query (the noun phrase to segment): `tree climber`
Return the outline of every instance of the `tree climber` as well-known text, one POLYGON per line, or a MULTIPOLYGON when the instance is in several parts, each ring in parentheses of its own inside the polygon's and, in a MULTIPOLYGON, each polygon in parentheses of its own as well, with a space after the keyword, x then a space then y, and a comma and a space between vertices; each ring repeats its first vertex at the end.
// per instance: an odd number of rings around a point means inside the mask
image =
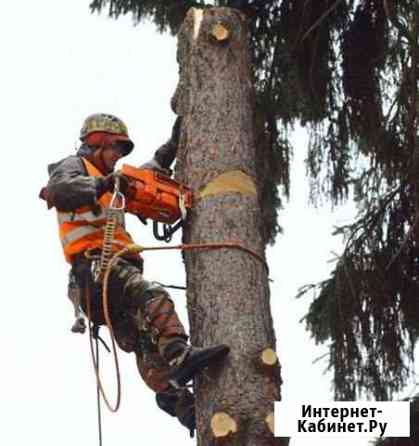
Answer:
MULTIPOLYGON (((80 133, 81 146, 76 154, 48 166, 49 180, 47 187, 40 194, 46 199, 49 206, 57 209, 60 237, 66 259, 71 265, 69 288, 70 299, 76 294, 83 310, 87 314, 85 290, 90 294, 92 322, 97 325, 105 324, 101 301, 101 284, 94 280, 93 274, 98 266, 104 239, 104 227, 106 223, 106 209, 110 203, 115 182, 118 177, 121 192, 128 192, 128 179, 114 171, 117 161, 131 152, 134 146, 124 123, 116 117, 108 114, 93 114, 86 119, 80 133), (89 258, 84 254, 89 251, 89 258)), ((156 392, 156 400, 159 407, 174 416, 193 433, 195 428, 194 397, 184 386, 207 366, 228 354, 230 347, 223 345, 201 348, 188 345, 185 330, 175 311, 173 302, 164 288, 143 278, 143 259, 137 254, 126 254, 112 268, 109 280, 109 308, 116 342, 123 351, 135 353, 139 371, 146 384, 156 392)), ((171 140, 157 151, 152 161, 146 163, 143 167, 162 170, 169 169, 176 152, 179 122, 176 123, 171 140)), ((116 226, 114 237, 117 244, 115 251, 133 243, 122 218, 116 226)), ((75 331, 84 329, 79 325, 75 331)))

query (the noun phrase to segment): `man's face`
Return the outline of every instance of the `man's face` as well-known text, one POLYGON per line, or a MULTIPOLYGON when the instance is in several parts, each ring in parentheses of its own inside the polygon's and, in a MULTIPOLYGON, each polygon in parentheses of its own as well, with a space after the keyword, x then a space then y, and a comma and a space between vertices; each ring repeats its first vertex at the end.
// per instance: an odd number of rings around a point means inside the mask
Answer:
POLYGON ((117 146, 113 145, 114 146, 108 146, 103 149, 102 156, 103 161, 105 165, 105 167, 108 172, 112 172, 113 171, 118 160, 124 156, 122 152, 117 146))

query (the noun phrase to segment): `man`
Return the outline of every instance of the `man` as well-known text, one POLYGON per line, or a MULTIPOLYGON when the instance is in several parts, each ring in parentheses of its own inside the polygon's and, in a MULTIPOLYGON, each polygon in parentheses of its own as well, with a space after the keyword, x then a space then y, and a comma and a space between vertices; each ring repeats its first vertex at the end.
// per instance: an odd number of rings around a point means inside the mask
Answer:
MULTIPOLYGON (((65 257, 71 265, 69 294, 79 293, 78 301, 86 314, 88 309, 96 326, 104 323, 101 299, 101 284, 94 281, 92 272, 101 256, 106 220, 106 210, 110 203, 117 176, 122 192, 128 191, 128 179, 114 172, 117 161, 131 152, 134 146, 124 123, 116 117, 108 114, 94 114, 86 119, 80 133, 82 144, 76 155, 70 156, 48 167, 50 178, 43 195, 50 207, 55 207, 58 213, 59 231, 65 257), (90 293, 91 308, 87 309, 85 296, 80 290, 86 290, 90 293)), ((140 256, 130 254, 118 260, 111 272, 109 282, 109 308, 116 341, 122 350, 135 353, 140 374, 148 385, 157 393, 156 398, 159 407, 174 416, 193 433, 195 423, 193 395, 184 388, 185 384, 213 362, 226 356, 229 351, 228 346, 222 345, 206 348, 197 348, 187 344, 187 336, 168 293, 161 286, 145 280, 142 275, 142 260, 140 256)), ((175 156, 176 138, 158 150, 146 167, 161 170, 168 169, 175 156)), ((115 245, 112 251, 119 251, 122 247, 134 242, 126 230, 123 219, 118 220, 114 234, 115 245)), ((178 121, 174 133, 178 132, 178 121)))

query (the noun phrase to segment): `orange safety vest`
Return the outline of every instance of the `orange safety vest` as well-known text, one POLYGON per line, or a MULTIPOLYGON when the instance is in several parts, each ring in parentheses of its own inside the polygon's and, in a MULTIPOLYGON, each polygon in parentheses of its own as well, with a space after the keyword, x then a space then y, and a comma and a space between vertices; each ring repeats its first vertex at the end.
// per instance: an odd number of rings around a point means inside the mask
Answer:
MULTIPOLYGON (((112 196, 112 192, 107 192, 98 199, 99 208, 97 212, 93 212, 92 208, 88 206, 83 207, 71 212, 57 212, 59 228, 59 235, 67 262, 72 263, 76 255, 95 248, 101 249, 103 245, 104 235, 104 229, 107 219, 107 215, 106 211, 111 202, 112 196)), ((125 229, 124 215, 121 212, 121 217, 116 227, 114 235, 114 240, 118 242, 113 248, 114 252, 119 251, 124 246, 134 243, 131 237, 125 229)), ((90 162, 86 158, 81 158, 90 176, 103 177, 103 174, 90 162)))

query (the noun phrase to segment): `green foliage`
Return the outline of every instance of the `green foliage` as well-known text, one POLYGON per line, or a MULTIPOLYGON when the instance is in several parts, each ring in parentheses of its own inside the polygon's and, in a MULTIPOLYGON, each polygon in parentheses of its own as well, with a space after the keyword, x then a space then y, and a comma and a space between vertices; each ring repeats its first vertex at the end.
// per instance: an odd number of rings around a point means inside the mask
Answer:
MULTIPOLYGON (((353 185, 353 192, 360 211, 355 222, 336 231, 346 236, 346 247, 329 279, 318 286, 319 291, 306 317, 307 326, 317 342, 331 341, 329 367, 334 369, 334 384, 336 397, 340 399, 354 399, 364 392, 384 401, 404 387, 412 375, 414 346, 419 336, 419 248, 418 244, 419 200, 418 162, 419 144, 417 125, 418 121, 419 44, 419 6, 417 2, 400 2, 390 10, 384 11, 385 2, 368 1, 361 3, 344 35, 342 74, 343 96, 341 111, 343 122, 337 125, 336 135, 348 135, 348 145, 352 146, 348 155, 355 154, 357 163, 350 167, 351 181, 343 184, 353 185)), ((315 151, 318 157, 324 156, 324 151, 315 151)), ((345 156, 345 150, 339 150, 341 156, 345 156)))
MULTIPOLYGON (((316 286, 317 295, 306 317, 307 326, 317 341, 330 343, 329 367, 333 369, 336 397, 350 400, 363 392, 384 400, 404 386, 411 374, 414 344, 418 338, 419 316, 418 284, 419 146, 418 124, 419 118, 419 3, 415 0, 392 1, 388 0, 219 0, 216 5, 240 7, 248 16, 253 73, 257 94, 256 126, 259 176, 264 179, 262 205, 265 241, 272 243, 279 230, 278 213, 282 198, 289 194, 289 168, 292 150, 287 133, 298 120, 311 132, 306 166, 312 186, 313 202, 327 197, 335 205, 353 196, 358 203, 359 215, 354 223, 337 231, 346 236, 346 247, 329 279, 316 286)), ((151 18, 160 30, 176 32, 190 6, 212 7, 202 1, 162 0, 92 0, 91 11, 100 11, 107 7, 111 17, 132 12, 135 22, 151 18)))
MULTIPOLYGON (((375 200, 369 209, 354 223, 336 231, 347 236, 346 248, 330 278, 317 286, 320 290, 305 319, 308 327, 317 342, 332 341, 329 363, 334 369, 335 398, 343 400, 360 398, 359 390, 366 390, 378 400, 388 400, 393 393, 401 390, 412 372, 413 348, 419 334, 418 316, 419 312, 419 247, 410 240, 406 240, 406 236, 413 223, 408 216, 416 213, 411 207, 409 187, 405 184, 375 200)), ((314 287, 305 288, 302 293, 314 287)))
POLYGON ((162 32, 168 29, 175 33, 183 21, 187 11, 190 7, 196 6, 198 7, 203 5, 205 1, 197 0, 198 1, 190 0, 93 0, 90 5, 91 12, 101 12, 104 8, 108 7, 108 15, 112 18, 116 19, 122 15, 131 14, 135 23, 139 23, 144 20, 151 19, 157 25, 158 29, 162 32))

